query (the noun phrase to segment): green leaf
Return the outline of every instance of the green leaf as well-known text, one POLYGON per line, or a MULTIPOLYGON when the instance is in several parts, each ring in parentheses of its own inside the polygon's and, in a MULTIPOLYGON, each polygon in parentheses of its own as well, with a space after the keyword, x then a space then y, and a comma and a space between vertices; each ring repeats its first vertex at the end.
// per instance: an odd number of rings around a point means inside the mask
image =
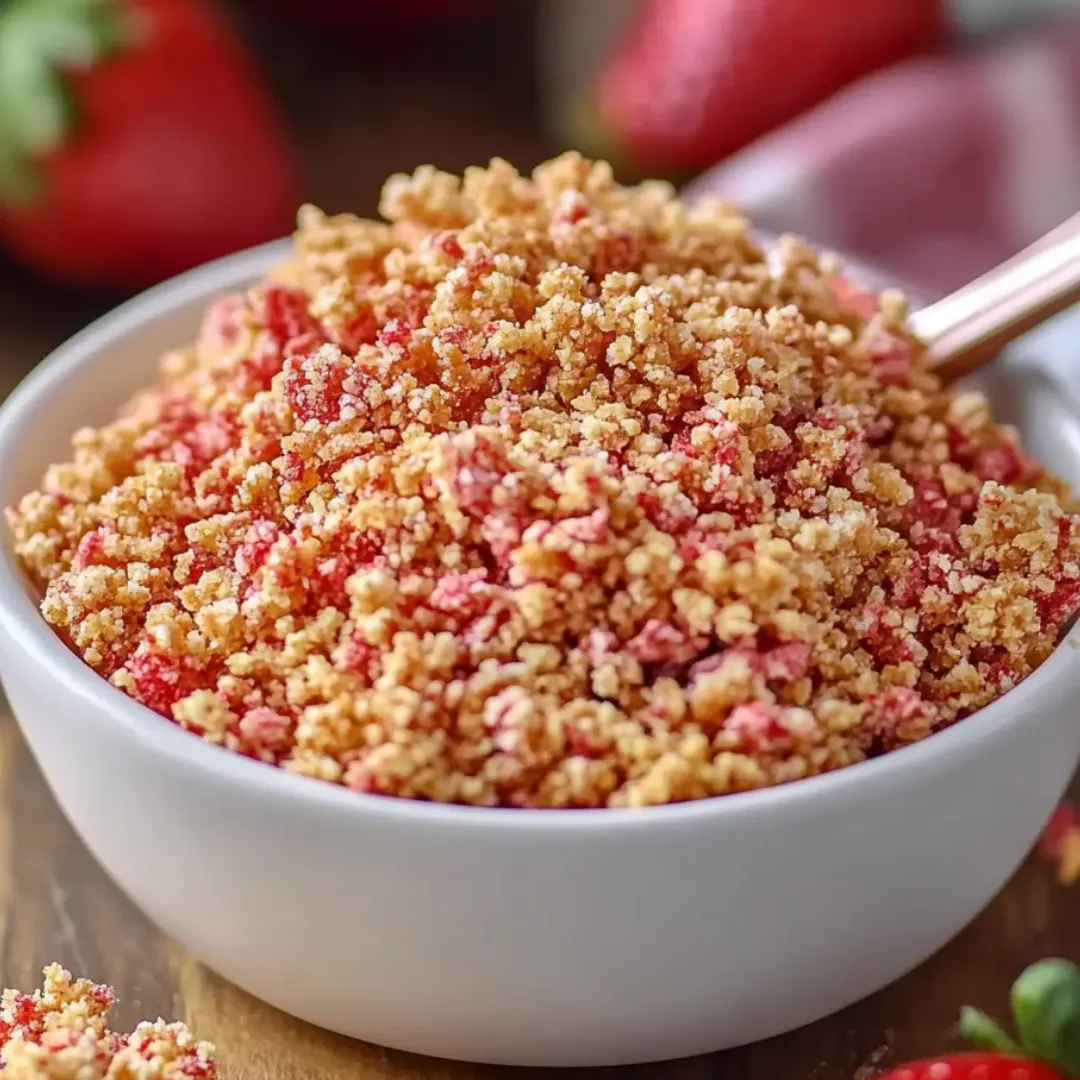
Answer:
POLYGON ((1019 1055, 1021 1051, 1017 1043, 1005 1033, 999 1025, 984 1013, 971 1007, 964 1007, 961 1011, 959 1028, 961 1036, 976 1049, 1019 1055))
POLYGON ((1012 986, 1011 1002, 1017 1029, 1023 1049, 1031 1055, 1054 1065, 1069 1076, 1080 1079, 1080 968, 1063 959, 1050 959, 1031 965, 1012 986))
POLYGON ((77 104, 71 93, 67 76, 98 65, 131 40, 129 21, 116 0, 9 0, 0 7, 0 198, 19 198, 32 194, 34 185, 28 177, 39 160, 64 145, 77 126, 77 104))
POLYGON ((22 52, 8 58, 0 47, 0 103, 9 100, 18 102, 18 107, 4 113, 4 128, 7 140, 26 157, 46 153, 61 145, 72 119, 72 106, 67 88, 34 53, 22 52))
POLYGON ((21 203, 32 202, 40 194, 40 185, 36 170, 31 165, 27 159, 7 146, 3 141, 2 133, 0 133, 0 196, 13 203, 21 203))

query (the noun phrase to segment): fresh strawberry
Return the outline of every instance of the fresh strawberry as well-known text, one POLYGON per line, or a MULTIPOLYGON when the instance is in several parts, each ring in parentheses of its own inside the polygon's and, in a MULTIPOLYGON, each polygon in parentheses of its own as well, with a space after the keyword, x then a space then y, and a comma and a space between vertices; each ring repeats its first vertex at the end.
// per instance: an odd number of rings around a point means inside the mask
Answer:
POLYGON ((278 116, 249 56, 220 17, 201 0, 0 0, 0 243, 25 262, 49 274, 84 285, 140 287, 207 260, 288 232, 300 197, 297 168, 278 116))
POLYGON ((961 1012, 960 1032, 980 1050, 927 1059, 900 1066, 881 1075, 877 1080, 1071 1080, 1080 1079, 1080 969, 1066 960, 1051 959, 1034 964, 1025 971, 1012 988, 1011 1003, 1017 1037, 1012 1039, 993 1021, 977 1010, 966 1008, 961 1012))
POLYGON ((1063 1080, 1063 1074, 1055 1068, 1044 1063, 1002 1054, 970 1052, 931 1058, 907 1064, 880 1076, 874 1080, 1063 1080))
POLYGON ((637 16, 603 69, 597 85, 594 120, 607 140, 642 165, 671 170, 697 170, 710 166, 751 141, 815 105, 854 80, 934 44, 945 33, 944 0, 643 0, 637 16))

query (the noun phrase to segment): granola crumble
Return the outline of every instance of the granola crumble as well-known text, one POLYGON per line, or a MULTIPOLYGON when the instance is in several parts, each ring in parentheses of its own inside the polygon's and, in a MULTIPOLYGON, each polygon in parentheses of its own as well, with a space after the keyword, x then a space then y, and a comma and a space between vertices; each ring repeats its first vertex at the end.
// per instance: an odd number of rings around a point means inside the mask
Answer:
POLYGON ((183 1023, 143 1022, 129 1036, 107 1030, 108 1013, 116 998, 112 988, 76 978, 55 963, 44 970, 44 988, 29 995, 5 989, 0 1010, 0 1080, 217 1080, 212 1045, 196 1041, 183 1023))
POLYGON ((378 222, 302 209, 293 258, 263 285, 212 304, 196 344, 164 358, 159 385, 137 396, 109 426, 75 433, 73 455, 7 513, 23 565, 43 591, 42 613, 85 661, 131 697, 209 741, 291 771, 372 793, 490 807, 642 807, 780 784, 851 764, 925 737, 1006 693, 1047 657, 1080 598, 1080 537, 1065 488, 1028 457, 979 395, 942 388, 907 328, 904 298, 860 290, 834 264, 791 237, 767 257, 733 209, 715 202, 686 208, 664 184, 618 187, 609 167, 568 153, 524 177, 499 159, 460 178, 426 168, 386 183, 378 222))

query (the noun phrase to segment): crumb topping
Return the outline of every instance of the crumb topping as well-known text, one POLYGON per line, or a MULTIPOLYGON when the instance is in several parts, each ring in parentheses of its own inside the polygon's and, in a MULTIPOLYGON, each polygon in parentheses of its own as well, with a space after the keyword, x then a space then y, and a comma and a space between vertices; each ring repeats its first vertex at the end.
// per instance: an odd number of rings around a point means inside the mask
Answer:
POLYGON ((108 1013, 116 998, 112 988, 75 978, 56 963, 44 969, 44 987, 30 995, 5 989, 0 1010, 0 1080, 217 1080, 211 1044, 197 1042, 183 1023, 142 1022, 129 1036, 107 1030, 108 1013))
POLYGON ((832 262, 790 236, 766 255, 736 212, 717 201, 686 207, 665 184, 619 187, 608 167, 569 153, 524 176, 499 159, 460 178, 426 168, 386 183, 378 222, 302 209, 293 258, 261 286, 212 304, 195 344, 163 358, 160 379, 103 428, 76 432, 71 456, 7 513, 21 562, 42 591, 42 614, 87 663, 131 697, 209 741, 287 770, 371 793, 486 807, 641 807, 780 784, 851 764, 925 737, 1006 693, 1048 656, 1080 599, 1080 536, 1065 487, 1029 458, 979 395, 941 387, 908 329, 903 297, 860 289, 832 262))

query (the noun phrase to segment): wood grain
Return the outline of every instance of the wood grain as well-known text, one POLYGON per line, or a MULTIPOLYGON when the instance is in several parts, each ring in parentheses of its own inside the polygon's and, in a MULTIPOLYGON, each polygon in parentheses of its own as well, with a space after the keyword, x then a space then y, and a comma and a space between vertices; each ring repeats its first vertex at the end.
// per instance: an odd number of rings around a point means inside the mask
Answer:
MULTIPOLYGON (((535 1071, 475 1067, 420 1058, 347 1040, 294 1020, 262 1004, 213 974, 164 936, 130 905, 93 861, 57 807, 4 705, 0 700, 0 983, 24 988, 36 985, 41 966, 55 959, 74 970, 115 986, 120 994, 117 1023, 128 1026, 156 1015, 185 1019, 201 1037, 216 1042, 225 1080, 504 1080, 516 1072, 535 1077, 535 1071)), ((1076 920, 1077 894, 1058 886, 1049 867, 1033 859, 973 925, 921 969, 880 993, 834 1017, 769 1042, 705 1058, 623 1070, 598 1070, 592 1075, 683 1080, 774 1076, 778 1080, 846 1080, 884 1044, 902 1058, 938 1051, 949 1045, 949 1030, 960 1004, 970 1002, 1002 1014, 1011 980, 1028 962, 1052 954, 1080 959, 1080 920, 1076 920)))

